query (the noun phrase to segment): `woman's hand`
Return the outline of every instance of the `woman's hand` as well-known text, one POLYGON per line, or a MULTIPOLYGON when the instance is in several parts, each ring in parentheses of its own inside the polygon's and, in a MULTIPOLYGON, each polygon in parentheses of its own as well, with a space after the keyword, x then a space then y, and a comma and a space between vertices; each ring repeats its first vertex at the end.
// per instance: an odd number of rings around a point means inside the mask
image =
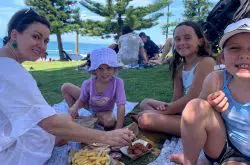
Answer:
POLYGON ((104 144, 107 144, 111 146, 118 147, 128 146, 132 143, 131 141, 133 137, 133 132, 127 128, 123 129, 118 129, 111 131, 109 131, 105 132, 105 134, 103 138, 104 138, 103 141, 104 144))
POLYGON ((207 100, 209 103, 216 111, 221 112, 222 112, 228 109, 229 105, 227 97, 225 97, 225 93, 222 91, 218 91, 213 93, 209 95, 208 94, 207 100))
POLYGON ((69 113, 72 117, 74 119, 78 117, 79 115, 78 114, 78 110, 76 108, 72 107, 70 108, 69 109, 69 113))

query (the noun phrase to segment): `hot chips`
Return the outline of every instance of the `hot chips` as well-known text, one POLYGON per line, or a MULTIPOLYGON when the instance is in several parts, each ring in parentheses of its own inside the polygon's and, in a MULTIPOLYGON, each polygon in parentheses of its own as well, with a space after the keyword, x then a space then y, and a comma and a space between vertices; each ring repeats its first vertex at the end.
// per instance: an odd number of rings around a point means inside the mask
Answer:
POLYGON ((108 152, 103 151, 91 150, 80 150, 79 152, 75 153, 75 154, 72 159, 72 165, 109 165, 110 159, 107 153, 108 152))

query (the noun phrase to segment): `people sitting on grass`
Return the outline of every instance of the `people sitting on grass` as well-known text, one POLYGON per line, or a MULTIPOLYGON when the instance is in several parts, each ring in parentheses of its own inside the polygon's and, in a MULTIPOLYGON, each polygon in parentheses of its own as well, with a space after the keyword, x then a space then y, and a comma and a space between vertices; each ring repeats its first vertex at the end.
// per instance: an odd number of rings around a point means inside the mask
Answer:
POLYGON ((139 35, 142 40, 144 44, 144 48, 146 51, 147 56, 148 60, 154 60, 158 58, 159 52, 159 47, 151 40, 149 36, 148 36, 143 32, 142 31, 139 35))
POLYGON ((97 117, 99 124, 103 125, 105 129, 115 129, 122 128, 125 116, 125 108, 126 98, 123 80, 117 77, 116 76, 118 70, 121 65, 117 62, 117 55, 113 49, 109 48, 101 48, 103 49, 94 50, 90 55, 91 67, 90 65, 89 71, 94 77, 84 81, 82 84, 81 88, 78 87, 70 83, 63 84, 62 88, 62 92, 65 99, 70 108, 69 107, 69 111, 72 117, 75 118, 78 116, 78 110, 83 107, 91 111, 92 115, 97 117), (115 102, 118 108, 117 115, 117 121, 112 114, 114 107, 115 102))
POLYGON ((156 59, 149 60, 149 63, 154 64, 160 64, 158 65, 165 64, 170 64, 171 60, 173 59, 172 54, 172 52, 170 56, 168 55, 170 54, 172 47, 173 49, 173 38, 167 38, 165 43, 162 49, 162 54, 156 59))
POLYGON ((47 59, 48 53, 46 51, 41 57, 40 59, 43 61, 46 61, 47 59))
POLYGON ((139 55, 142 56, 143 62, 143 63, 147 63, 148 61, 147 56, 143 47, 144 46, 143 42, 139 36, 133 32, 133 30, 128 25, 124 25, 122 28, 121 33, 122 34, 119 38, 118 42, 119 50, 118 55, 119 63, 120 61, 123 65, 127 65, 134 66, 138 65, 139 55))
POLYGON ((215 61, 212 57, 209 49, 208 44, 200 28, 197 23, 190 21, 186 21, 177 25, 174 31, 173 36, 174 40, 173 59, 170 67, 171 67, 173 86, 173 95, 172 102, 160 101, 152 99, 146 99, 141 102, 140 106, 141 112, 138 114, 131 114, 131 117, 138 122, 140 128, 145 130, 152 131, 168 133, 169 134, 180 135, 180 121, 182 112, 186 104, 192 99, 198 97, 201 90, 203 81, 208 74, 213 71, 215 65, 215 61))
POLYGON ((64 140, 75 141, 88 144, 97 143, 101 143, 116 146, 125 146, 131 144, 131 140, 132 132, 127 129, 119 129, 106 132, 83 127, 73 121, 70 115, 56 114, 55 110, 49 105, 43 97, 37 85, 37 83, 32 76, 21 64, 25 61, 35 61, 45 53, 49 39, 50 33, 50 23, 41 15, 32 9, 23 9, 18 11, 13 15, 8 24, 8 32, 3 41, 3 48, 0 48, 0 121, 0 157, 1 165, 40 165, 45 164, 50 157, 54 146, 58 144, 64 140))
POLYGON ((203 88, 198 99, 191 100, 184 109, 181 121, 181 133, 183 141, 184 150, 184 154, 175 154, 170 156, 170 160, 186 165, 196 165, 200 151, 203 149, 207 158, 213 163, 236 165, 250 165, 250 99, 250 18, 245 18, 227 26, 221 39, 219 45, 222 50, 221 55, 221 59, 226 68, 224 70, 212 72, 205 80, 203 84, 203 88))
POLYGON ((117 53, 119 52, 119 45, 116 43, 112 43, 114 44, 110 44, 108 47, 112 49, 117 53))

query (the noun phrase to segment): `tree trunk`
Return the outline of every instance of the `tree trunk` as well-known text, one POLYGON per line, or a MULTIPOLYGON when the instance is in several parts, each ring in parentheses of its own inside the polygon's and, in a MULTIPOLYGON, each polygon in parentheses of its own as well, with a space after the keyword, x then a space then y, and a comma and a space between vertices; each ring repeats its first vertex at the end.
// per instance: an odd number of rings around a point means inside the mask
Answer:
POLYGON ((78 48, 79 42, 79 32, 80 31, 76 30, 76 37, 75 50, 75 54, 78 55, 79 53, 79 46, 78 48))
POLYGON ((61 37, 61 33, 59 32, 56 33, 57 38, 58 48, 59 52, 60 60, 64 60, 65 58, 64 54, 63 53, 63 47, 61 37))
POLYGON ((121 29, 123 25, 123 21, 121 17, 123 15, 119 13, 118 14, 117 22, 118 24, 118 28, 117 32, 118 38, 120 37, 121 33, 121 29))
POLYGON ((166 31, 166 38, 168 38, 169 24, 169 14, 170 16, 169 11, 169 3, 167 6, 167 26, 168 24, 166 31))

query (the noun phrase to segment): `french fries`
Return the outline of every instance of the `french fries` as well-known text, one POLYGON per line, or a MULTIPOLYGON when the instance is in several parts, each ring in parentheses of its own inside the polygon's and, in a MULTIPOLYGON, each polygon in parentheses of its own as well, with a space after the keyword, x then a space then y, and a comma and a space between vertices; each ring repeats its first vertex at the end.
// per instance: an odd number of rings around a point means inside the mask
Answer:
POLYGON ((72 159, 72 165, 109 165, 110 159, 110 158, 107 152, 106 151, 88 150, 84 149, 86 150, 81 150, 74 155, 72 159))

